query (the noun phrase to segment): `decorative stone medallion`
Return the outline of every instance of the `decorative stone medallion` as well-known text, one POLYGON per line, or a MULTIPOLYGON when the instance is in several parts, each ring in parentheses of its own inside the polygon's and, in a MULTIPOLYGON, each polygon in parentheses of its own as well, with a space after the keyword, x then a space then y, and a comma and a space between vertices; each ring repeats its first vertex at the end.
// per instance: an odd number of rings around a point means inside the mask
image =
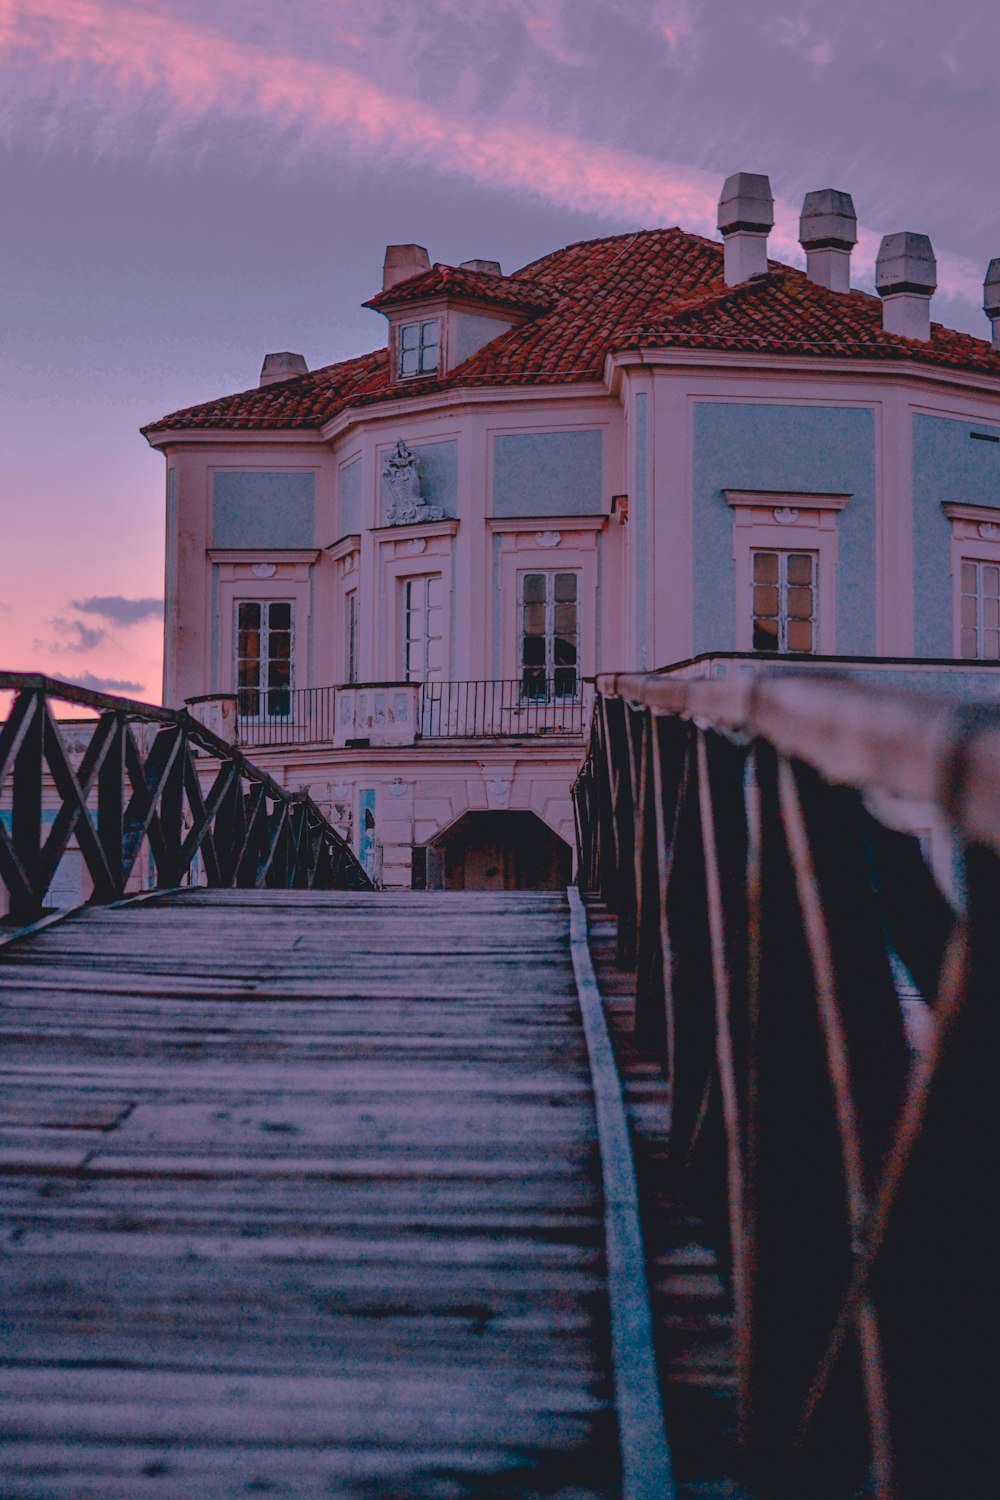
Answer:
POLYGON ((774 521, 780 525, 790 525, 794 524, 798 521, 800 513, 798 509, 791 507, 775 507, 772 513, 774 521))
POLYGON ((561 541, 561 533, 554 531, 543 531, 535 534, 535 543, 539 548, 548 549, 557 547, 561 541))
POLYGON ((253 576, 259 579, 265 579, 274 577, 277 572, 277 566, 273 563, 261 563, 252 564, 251 571, 253 576))

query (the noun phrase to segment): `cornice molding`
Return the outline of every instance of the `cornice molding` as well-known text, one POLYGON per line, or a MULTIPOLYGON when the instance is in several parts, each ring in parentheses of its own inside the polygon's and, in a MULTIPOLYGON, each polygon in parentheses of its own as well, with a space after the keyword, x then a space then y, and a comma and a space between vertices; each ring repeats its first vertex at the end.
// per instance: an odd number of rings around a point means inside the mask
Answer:
POLYGON ((494 534, 515 533, 543 533, 549 531, 563 533, 574 531, 600 531, 606 526, 610 518, 606 513, 596 515, 582 516, 553 515, 496 518, 486 517, 486 529, 494 534))
POLYGON ((439 521, 428 521, 387 525, 370 528, 372 535, 378 537, 381 541, 392 540, 402 541, 419 538, 429 538, 439 536, 453 536, 457 534, 460 522, 454 518, 446 518, 439 521))
POLYGON ((609 393, 603 381, 568 385, 481 387, 432 393, 425 396, 391 399, 360 408, 348 406, 317 431, 324 440, 331 441, 343 436, 347 431, 391 419, 398 423, 401 419, 433 413, 437 414, 488 405, 550 402, 586 399, 608 399, 609 393))
POLYGON ((146 435, 147 444, 156 449, 166 451, 191 447, 217 446, 221 443, 252 446, 300 446, 323 443, 320 429, 235 429, 220 427, 192 429, 170 429, 146 435))
POLYGON ((1000 505, 993 506, 944 501, 941 506, 948 520, 962 520, 978 523, 985 523, 989 524, 1000 522, 1000 505))
POLYGON ((992 397, 1000 396, 1000 378, 957 369, 905 361, 875 360, 857 357, 836 359, 822 356, 789 356, 770 353, 676 349, 612 352, 606 358, 606 387, 615 394, 624 374, 630 370, 647 371, 658 367, 675 369, 753 371, 760 376, 805 375, 821 379, 831 377, 876 377, 888 384, 898 381, 953 386, 968 390, 979 390, 992 397))
POLYGON ((220 548, 210 547, 206 549, 206 554, 212 563, 252 564, 255 560, 263 560, 269 563, 315 563, 321 555, 321 548, 307 548, 292 549, 261 546, 250 548, 220 548))
POLYGON ((811 510, 840 511, 848 504, 852 497, 852 493, 800 491, 789 492, 781 491, 724 489, 722 492, 728 505, 734 508, 748 507, 761 508, 783 508, 788 507, 811 510))
POLYGON ((338 561, 360 550, 361 542, 361 534, 348 534, 321 549, 334 561, 338 561))

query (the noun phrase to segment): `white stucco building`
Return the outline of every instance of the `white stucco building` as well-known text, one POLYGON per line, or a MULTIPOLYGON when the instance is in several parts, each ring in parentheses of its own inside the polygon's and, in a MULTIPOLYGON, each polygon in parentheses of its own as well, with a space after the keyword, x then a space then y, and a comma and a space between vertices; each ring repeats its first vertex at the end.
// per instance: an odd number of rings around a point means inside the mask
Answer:
POLYGON ((772 206, 767 178, 737 173, 722 190, 717 243, 673 227, 572 244, 508 276, 489 260, 434 266, 421 246, 389 246, 381 289, 368 305, 385 315, 388 335, 378 350, 311 372, 297 354, 267 355, 257 388, 172 414, 143 430, 167 460, 166 703, 236 694, 243 738, 287 785, 307 785, 388 884, 547 884, 566 878, 573 833, 569 786, 581 754, 589 677, 601 670, 649 669, 720 651, 922 659, 928 681, 946 675, 950 661, 1000 659, 1000 265, 992 262, 984 287, 994 338, 977 339, 930 322, 934 256, 923 235, 887 235, 878 261, 879 298, 849 289, 854 207, 843 192, 809 194, 802 215, 806 272, 767 258, 772 206))

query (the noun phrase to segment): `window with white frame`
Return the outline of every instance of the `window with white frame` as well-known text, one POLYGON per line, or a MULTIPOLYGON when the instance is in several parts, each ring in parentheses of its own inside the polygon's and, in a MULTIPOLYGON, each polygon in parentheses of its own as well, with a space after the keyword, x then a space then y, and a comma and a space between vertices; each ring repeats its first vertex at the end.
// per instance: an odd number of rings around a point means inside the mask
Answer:
POLYGON ((437 318, 400 325, 397 334, 397 370, 400 378, 437 373, 440 361, 440 325, 437 318))
POLYGON ((811 551, 756 549, 752 553, 752 649, 795 654, 815 654, 817 650, 818 603, 818 555, 811 551))
POLYGON ((237 706, 240 715, 252 719, 287 718, 292 714, 293 604, 287 600, 238 600, 235 604, 235 655, 237 706))
POLYGON ((578 694, 579 632, 579 571, 546 570, 520 573, 519 594, 521 686, 523 695, 529 698, 574 697, 578 694))
POLYGON ((816 492, 798 494, 727 489, 722 492, 733 511, 733 558, 735 566, 735 649, 806 655, 837 652, 837 585, 838 516, 851 499, 848 493, 816 492))
POLYGON ((963 558, 960 565, 960 654, 963 659, 1000 660, 1000 563, 963 558))
POLYGON ((440 681, 444 670, 444 643, 445 599, 443 579, 441 573, 429 573, 401 580, 402 608, 402 664, 404 680, 411 682, 440 681))

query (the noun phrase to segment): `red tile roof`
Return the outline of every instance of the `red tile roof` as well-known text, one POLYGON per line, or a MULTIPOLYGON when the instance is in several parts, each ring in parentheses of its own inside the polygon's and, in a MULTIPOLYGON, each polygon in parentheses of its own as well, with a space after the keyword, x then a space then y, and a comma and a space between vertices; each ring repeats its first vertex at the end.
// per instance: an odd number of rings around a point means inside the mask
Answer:
POLYGON ((555 295, 541 286, 515 276, 504 276, 436 263, 430 270, 413 276, 378 294, 362 305, 374 310, 386 312, 397 307, 444 297, 518 311, 537 312, 546 311, 553 306, 555 295))
MULTIPOLYGON (((418 297, 487 283, 523 286, 523 308, 533 296, 532 317, 492 341, 447 375, 393 384, 384 349, 291 379, 176 412, 142 429, 146 435, 177 429, 316 429, 347 408, 465 388, 529 386, 600 381, 607 353, 641 348, 903 361, 1000 377, 1000 354, 986 341, 933 324, 931 339, 924 344, 884 332, 878 299, 859 292, 835 293, 810 282, 803 272, 771 261, 768 275, 729 289, 723 281, 722 245, 674 228, 639 232, 569 245, 504 278, 438 266, 412 279, 418 297)), ((406 282, 366 304, 387 307, 382 298, 411 285, 406 282)))

